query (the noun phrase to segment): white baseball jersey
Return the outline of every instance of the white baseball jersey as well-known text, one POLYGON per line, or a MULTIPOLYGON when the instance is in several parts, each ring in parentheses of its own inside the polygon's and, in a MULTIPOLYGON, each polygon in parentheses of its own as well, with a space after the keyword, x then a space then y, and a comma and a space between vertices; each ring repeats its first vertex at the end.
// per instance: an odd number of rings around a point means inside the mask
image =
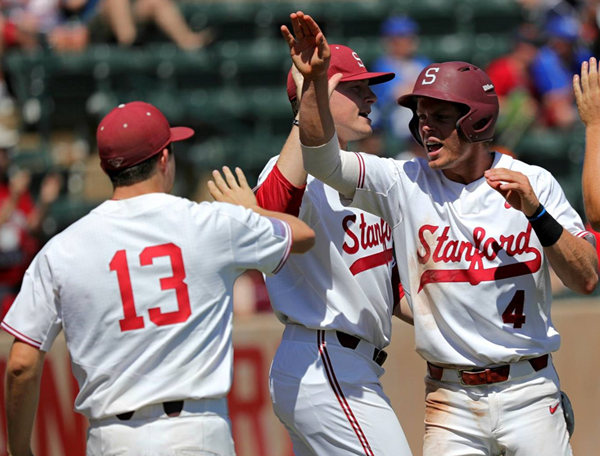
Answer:
POLYGON ((21 291, 1 325, 7 331, 23 341, 44 351, 48 350, 59 331, 64 330, 74 373, 81 388, 74 405, 77 411, 95 419, 135 410, 146 405, 174 400, 224 397, 230 388, 232 372, 232 290, 235 279, 245 270, 251 268, 271 273, 279 269, 285 261, 292 245, 289 225, 279 220, 262 217, 250 210, 224 203, 197 203, 167 194, 154 193, 123 200, 105 202, 48 242, 35 258, 26 273, 21 291))
MULTIPOLYGON (((381 216, 392 226, 401 281, 414 314, 417 351, 427 360, 433 363, 481 366, 515 361, 521 358, 553 352, 559 348, 560 337, 550 318, 551 292, 548 265, 541 244, 523 213, 509 206, 501 195, 488 185, 484 177, 466 185, 449 180, 439 171, 430 169, 425 159, 402 161, 357 154, 362 170, 352 204, 381 216)), ((577 236, 586 236, 580 217, 570 206, 557 182, 550 173, 539 167, 529 165, 505 155, 494 153, 493 167, 508 168, 525 174, 529 179, 535 193, 550 214, 567 230, 577 236)))
MULTIPOLYGON (((300 208, 299 218, 308 224, 316 233, 316 244, 308 254, 291 257, 277 275, 265 279, 273 309, 283 323, 297 323, 311 329, 333 329, 357 336, 380 348, 389 344, 391 333, 391 319, 394 298, 391 283, 391 270, 393 261, 391 231, 390 226, 381 218, 355 208, 349 208, 342 205, 337 191, 308 175, 306 188, 300 208)), ((258 186, 262 184, 273 168, 278 157, 273 157, 267 164, 259 177, 258 186)))

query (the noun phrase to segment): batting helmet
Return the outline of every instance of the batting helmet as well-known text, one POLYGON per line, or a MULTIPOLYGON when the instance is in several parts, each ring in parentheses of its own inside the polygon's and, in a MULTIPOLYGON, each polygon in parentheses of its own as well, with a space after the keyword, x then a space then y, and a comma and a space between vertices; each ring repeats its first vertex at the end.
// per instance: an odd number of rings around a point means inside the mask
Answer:
POLYGON ((441 63, 433 63, 422 70, 415 83, 412 93, 401 96, 398 100, 398 104, 410 108, 413 112, 413 116, 409 124, 410 131, 419 144, 423 144, 419 133, 418 120, 416 113, 417 101, 418 97, 426 97, 456 103, 464 106, 465 113, 457 122, 456 128, 468 142, 479 142, 493 139, 495 124, 498 116, 499 108, 498 99, 493 84, 485 72, 476 66, 466 62, 454 61, 441 63))

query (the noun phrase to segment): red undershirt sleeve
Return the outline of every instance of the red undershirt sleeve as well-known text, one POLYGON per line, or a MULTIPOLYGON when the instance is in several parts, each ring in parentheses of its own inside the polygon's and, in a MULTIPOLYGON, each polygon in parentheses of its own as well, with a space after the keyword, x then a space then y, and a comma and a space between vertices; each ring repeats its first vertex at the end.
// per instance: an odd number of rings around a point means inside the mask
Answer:
POLYGON ((306 186, 297 187, 290 183, 275 164, 275 165, 265 180, 256 190, 256 197, 259 205, 265 209, 286 213, 291 215, 298 216, 301 202, 306 186))

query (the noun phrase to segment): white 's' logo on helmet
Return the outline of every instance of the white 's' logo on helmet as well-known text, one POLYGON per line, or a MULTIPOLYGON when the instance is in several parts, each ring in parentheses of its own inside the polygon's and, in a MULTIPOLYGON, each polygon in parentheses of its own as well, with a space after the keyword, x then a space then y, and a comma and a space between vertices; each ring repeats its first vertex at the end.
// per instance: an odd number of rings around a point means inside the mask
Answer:
POLYGON ((486 92, 490 90, 494 89, 494 85, 492 84, 486 84, 482 86, 483 90, 486 92))
POLYGON ((359 66, 359 67, 364 68, 365 66, 360 58, 356 52, 352 52, 352 55, 356 60, 359 66))
POLYGON ((431 67, 425 72, 425 76, 421 83, 423 85, 428 85, 433 84, 436 80, 436 75, 435 73, 439 72, 439 67, 431 67))

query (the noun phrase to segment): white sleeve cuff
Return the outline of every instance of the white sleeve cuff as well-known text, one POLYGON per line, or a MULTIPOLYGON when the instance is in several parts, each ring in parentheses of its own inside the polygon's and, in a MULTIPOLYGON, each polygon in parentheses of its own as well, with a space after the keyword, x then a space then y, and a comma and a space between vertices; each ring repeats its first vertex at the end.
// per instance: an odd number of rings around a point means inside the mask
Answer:
POLYGON ((334 134, 332 138, 325 144, 318 146, 306 146, 302 144, 302 151, 305 170, 310 174, 335 189, 341 194, 351 198, 354 194, 358 180, 359 174, 359 164, 356 154, 340 150, 337 134, 334 134))

